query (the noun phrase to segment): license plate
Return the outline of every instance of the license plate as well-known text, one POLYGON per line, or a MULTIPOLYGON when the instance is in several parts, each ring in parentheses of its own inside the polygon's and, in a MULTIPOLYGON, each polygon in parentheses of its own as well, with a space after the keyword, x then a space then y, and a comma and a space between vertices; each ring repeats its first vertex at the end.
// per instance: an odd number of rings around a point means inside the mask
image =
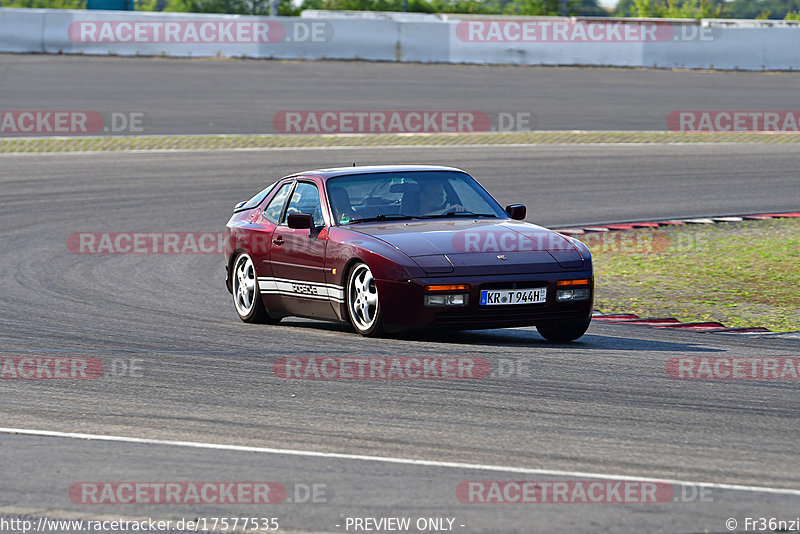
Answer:
POLYGON ((495 290, 482 290, 480 293, 480 300, 479 304, 483 306, 504 305, 537 304, 546 302, 546 298, 547 288, 537 288, 535 289, 495 290))

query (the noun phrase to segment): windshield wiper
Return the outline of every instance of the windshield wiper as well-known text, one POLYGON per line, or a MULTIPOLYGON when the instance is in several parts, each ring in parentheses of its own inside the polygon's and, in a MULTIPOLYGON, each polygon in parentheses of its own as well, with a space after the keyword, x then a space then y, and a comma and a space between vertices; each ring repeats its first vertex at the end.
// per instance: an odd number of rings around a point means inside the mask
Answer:
POLYGON ((387 221, 394 220, 410 220, 416 218, 412 216, 399 214, 380 214, 373 217, 358 218, 349 220, 349 224, 365 222, 387 221))
POLYGON ((440 218, 444 217, 448 218, 461 217, 466 217, 470 218, 477 217, 493 218, 497 218, 497 215, 493 214, 485 213, 475 213, 467 211, 459 211, 457 212, 450 212, 442 214, 437 215, 433 215, 421 216, 421 218, 440 218))

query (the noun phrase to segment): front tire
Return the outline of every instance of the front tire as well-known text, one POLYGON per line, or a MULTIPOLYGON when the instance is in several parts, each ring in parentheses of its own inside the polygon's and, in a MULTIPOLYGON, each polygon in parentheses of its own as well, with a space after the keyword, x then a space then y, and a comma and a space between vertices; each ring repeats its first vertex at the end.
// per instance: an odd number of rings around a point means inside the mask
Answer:
POLYGON ((538 332, 547 340, 553 342, 567 342, 575 340, 581 337, 587 330, 591 322, 591 318, 583 319, 542 323, 536 325, 538 332))
POLYGON ((382 316, 377 288, 372 272, 365 263, 357 263, 350 271, 347 281, 346 301, 349 319, 354 328, 359 334, 369 337, 377 337, 383 333, 382 316))
POLYGON ((265 307, 258 287, 258 281, 253 260, 247 253, 242 252, 234 259, 232 273, 232 290, 235 309, 241 320, 248 323, 274 324, 280 321, 271 317, 265 307))

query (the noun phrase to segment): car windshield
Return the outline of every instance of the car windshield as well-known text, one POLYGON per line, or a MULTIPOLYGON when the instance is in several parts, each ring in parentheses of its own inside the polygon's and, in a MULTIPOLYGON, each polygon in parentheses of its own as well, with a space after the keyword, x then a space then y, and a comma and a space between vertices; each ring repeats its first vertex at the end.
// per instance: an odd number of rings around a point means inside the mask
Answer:
POLYGON ((464 217, 508 218, 506 212, 475 180, 465 173, 450 171, 411 171, 349 175, 332 178, 327 182, 327 190, 335 220, 342 226, 361 222, 464 217))

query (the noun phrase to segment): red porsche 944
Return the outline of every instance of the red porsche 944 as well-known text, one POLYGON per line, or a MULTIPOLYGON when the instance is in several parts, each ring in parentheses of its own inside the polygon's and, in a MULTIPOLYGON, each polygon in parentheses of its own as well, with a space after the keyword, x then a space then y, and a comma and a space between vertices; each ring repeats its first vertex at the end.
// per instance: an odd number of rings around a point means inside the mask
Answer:
POLYGON ((526 207, 516 203, 504 208, 470 175, 456 168, 433 166, 364 166, 305 171, 282 178, 250 199, 237 205, 226 229, 227 287, 232 294, 236 312, 244 322, 275 323, 288 316, 349 322, 357 332, 368 337, 413 328, 437 327, 479 329, 535 325, 540 334, 550 341, 571 341, 583 335, 591 320, 593 297, 593 272, 590 252, 582 242, 525 221, 526 207))

